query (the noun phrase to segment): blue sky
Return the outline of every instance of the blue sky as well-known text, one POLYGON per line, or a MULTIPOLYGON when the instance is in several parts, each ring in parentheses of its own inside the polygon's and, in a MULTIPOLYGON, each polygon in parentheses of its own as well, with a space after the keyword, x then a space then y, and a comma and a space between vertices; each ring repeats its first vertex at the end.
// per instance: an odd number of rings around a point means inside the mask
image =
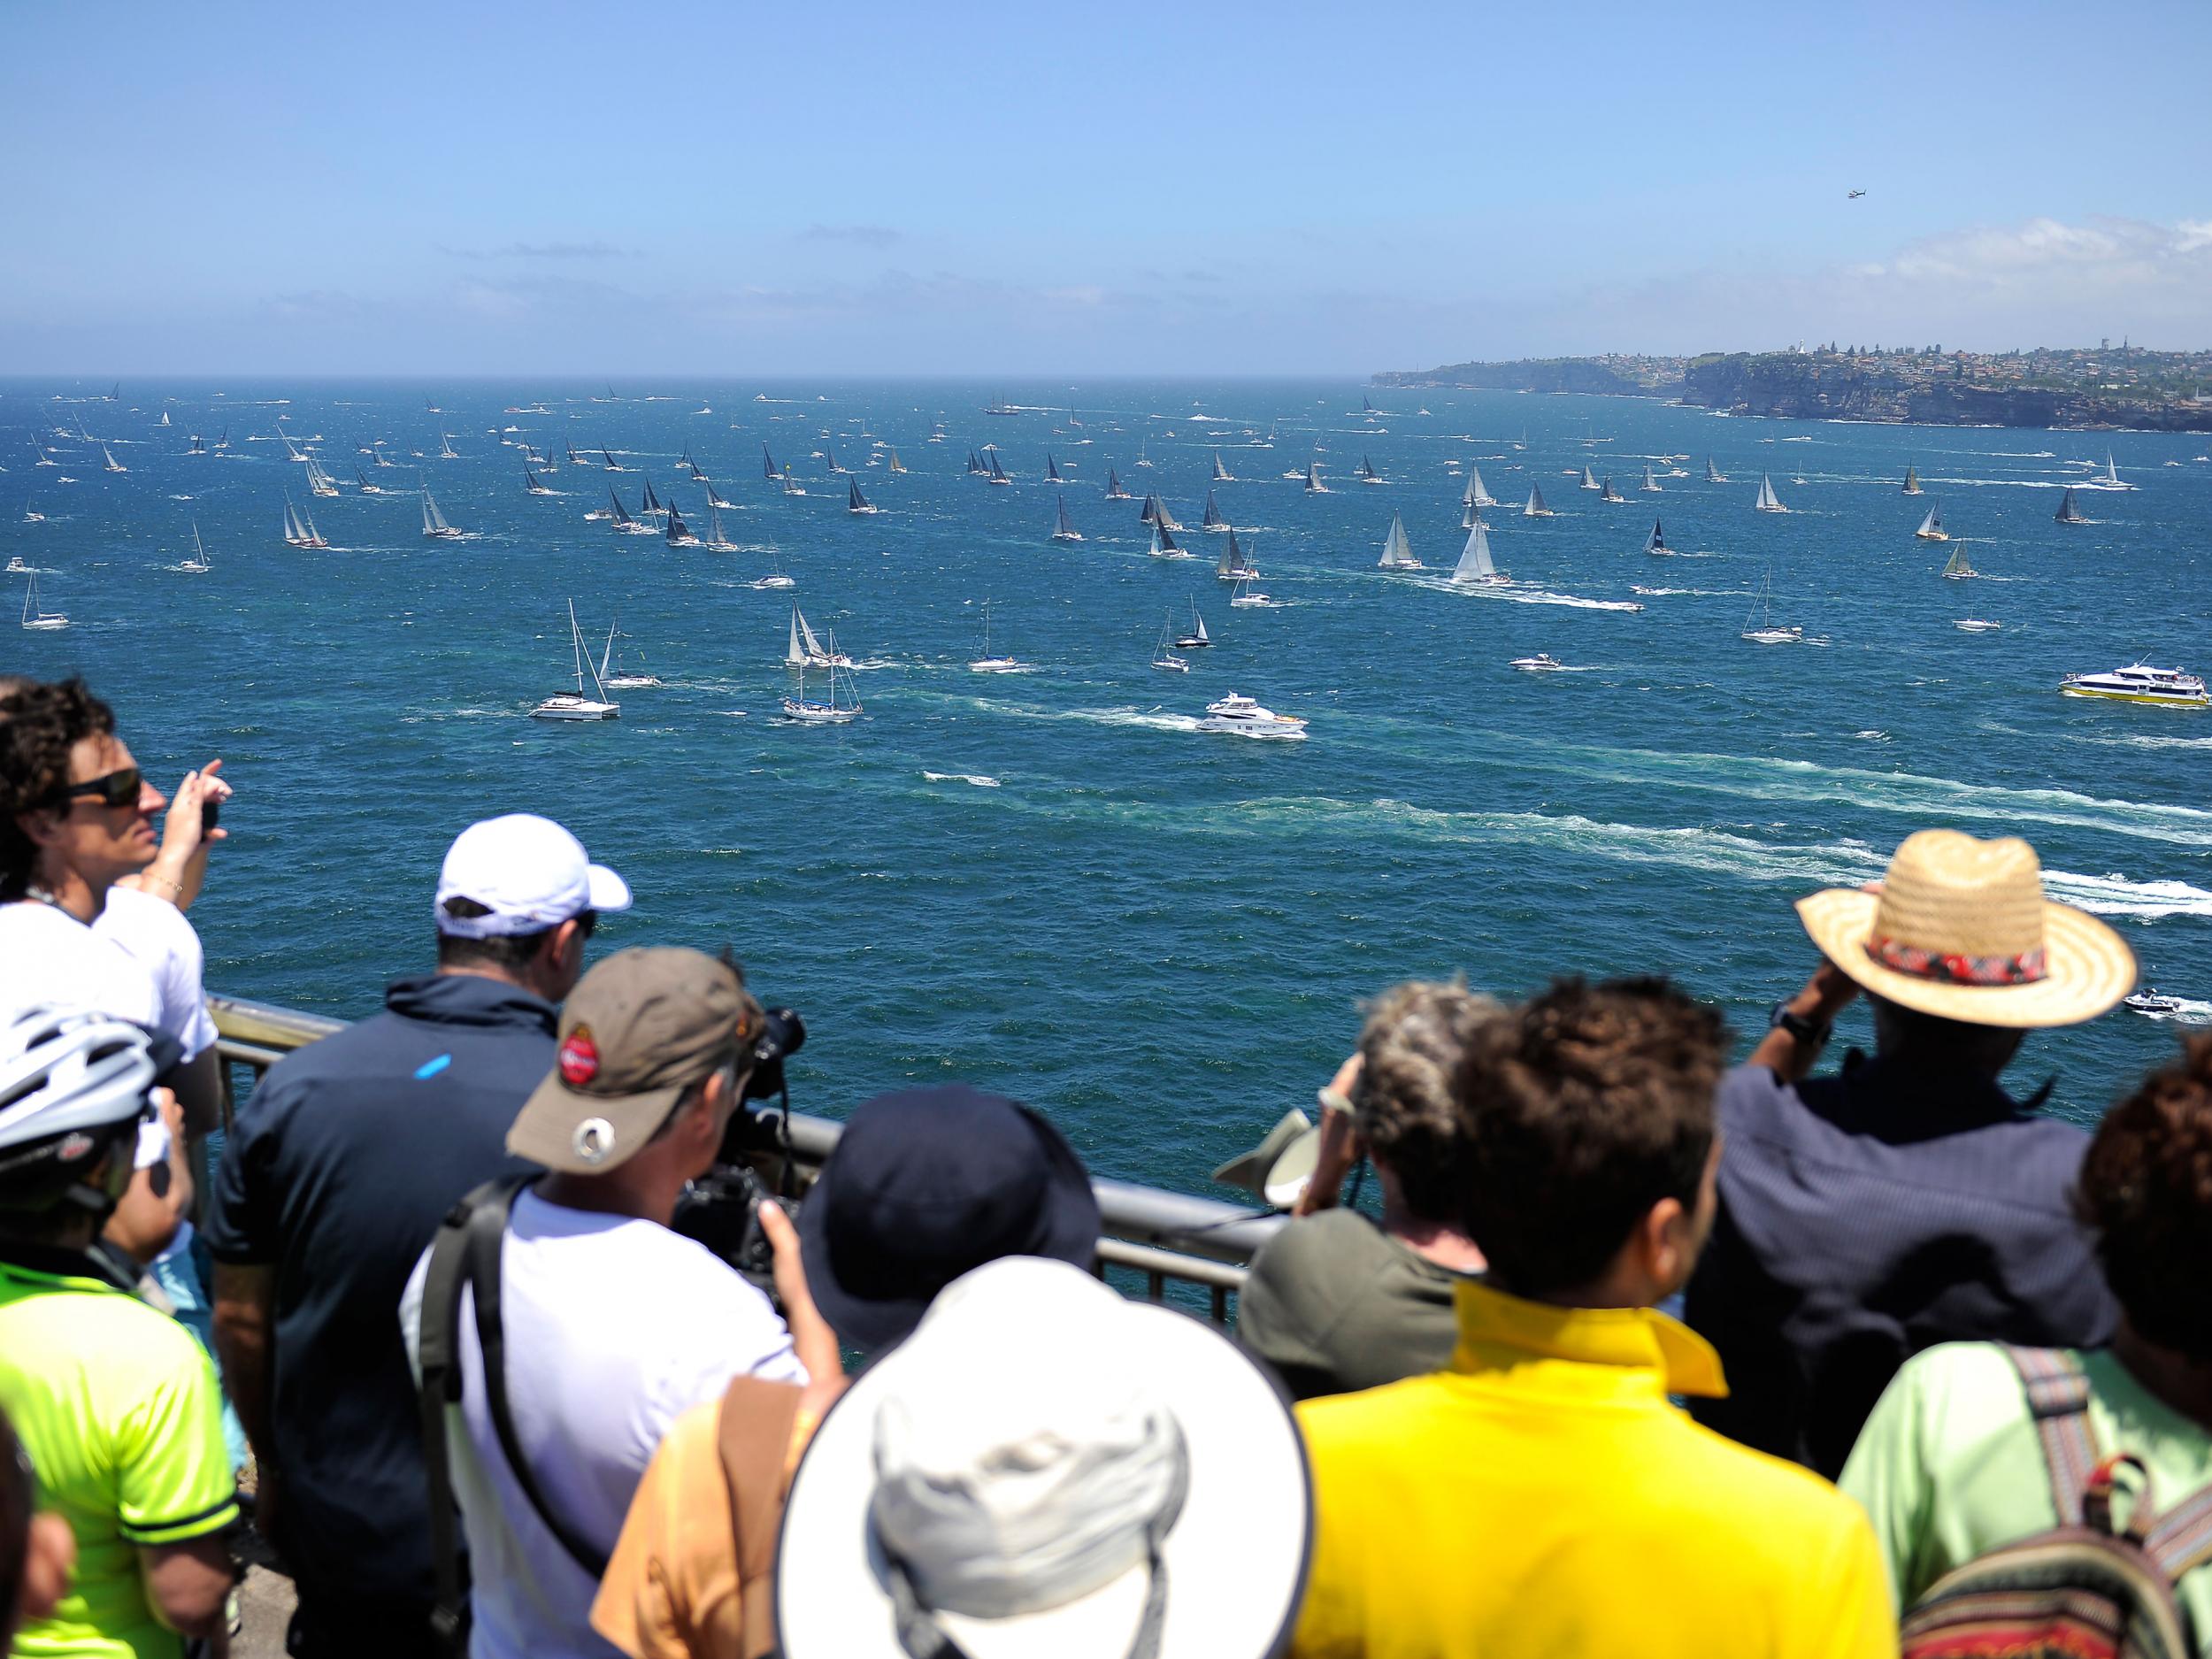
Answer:
POLYGON ((663 0, 651 4, 0 7, 0 153, 8 156, 8 233, 0 238, 0 367, 38 373, 1348 373, 1524 354, 1763 348, 1808 339, 2002 347, 2128 336, 2158 346, 2212 346, 2212 5, 1862 5, 1492 6, 828 6, 776 9, 663 0))

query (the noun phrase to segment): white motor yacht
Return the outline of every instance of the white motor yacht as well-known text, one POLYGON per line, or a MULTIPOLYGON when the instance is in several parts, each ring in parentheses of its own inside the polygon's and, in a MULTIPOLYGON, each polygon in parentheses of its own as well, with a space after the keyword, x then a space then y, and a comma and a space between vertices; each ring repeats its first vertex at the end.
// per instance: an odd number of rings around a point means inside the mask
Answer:
POLYGON ((1984 633, 2001 630, 2002 624, 1993 620, 1969 618, 1955 621, 1955 626, 1961 631, 1971 633, 1984 633))
POLYGON ((1509 666, 1517 670, 1532 672, 1561 672, 1565 666, 1548 653, 1540 652, 1535 655, 1510 660, 1509 666))
POLYGON ((1251 698, 1233 693, 1207 705, 1208 718, 1199 722, 1199 729, 1266 738, 1302 740, 1307 736, 1306 723, 1302 718, 1279 716, 1251 698))
POLYGON ((2201 708, 2212 705, 2212 695, 2208 695, 2205 680, 2179 668, 2162 669, 2140 662, 2107 672, 2068 675, 2062 682, 2061 692, 2071 696, 2099 697, 2176 707, 2201 708))
POLYGON ((2170 1016, 2181 1012, 2185 1005, 2182 998, 2158 991, 2154 987, 2146 987, 2131 993, 2123 999, 2124 1005, 2131 1010, 2149 1015, 2170 1016))

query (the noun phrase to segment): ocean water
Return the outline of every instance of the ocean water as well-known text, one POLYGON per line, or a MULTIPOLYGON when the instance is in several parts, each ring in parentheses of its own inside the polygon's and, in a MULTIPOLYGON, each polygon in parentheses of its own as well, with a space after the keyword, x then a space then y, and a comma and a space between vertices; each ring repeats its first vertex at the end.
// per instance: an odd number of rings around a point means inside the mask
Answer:
MULTIPOLYGON (((1736 420, 1642 401, 1390 390, 1305 382, 616 384, 617 402, 556 384, 127 383, 121 402, 53 400, 106 388, 0 382, 0 554, 34 566, 68 631, 13 634, 5 668, 89 677, 158 779, 220 754, 239 794, 197 922, 215 988, 349 1017, 373 1009, 383 981, 429 962, 431 891, 444 844, 472 818, 525 808, 560 818, 637 889, 594 950, 651 941, 735 948, 763 998, 799 1007, 812 1034, 792 1073, 796 1104, 835 1115, 879 1090, 958 1078, 1039 1105, 1101 1171, 1189 1188, 1325 1080, 1356 1033, 1359 1000, 1402 977, 1453 975, 1511 996, 1560 972, 1666 972, 1726 1006, 1745 1042, 1813 964, 1789 905, 1809 889, 1875 877, 1904 834, 1932 824, 2033 841, 2054 892, 2119 927, 2153 982, 2212 1009, 2212 715, 2060 697, 2059 676, 2135 659, 2212 665, 2212 470, 2204 437, 2111 436, 2126 492, 2082 495, 2093 526, 2055 526, 2056 488, 2106 454, 2105 436, 1736 420), (619 722, 564 727, 526 718, 534 702, 572 686, 569 601, 591 635, 618 626, 666 687, 622 692, 619 722), (862 718, 835 729, 778 718, 792 601, 857 659, 862 718), (678 550, 583 519, 612 485, 634 511, 646 480, 704 532, 704 492, 675 461, 687 449, 716 480, 737 553, 678 550), (1215 450, 1238 480, 1216 487, 1277 606, 1232 610, 1199 521, 1215 450), (1509 590, 1453 590, 1464 462, 1505 505, 1486 516, 1509 590), (1233 689, 1310 720, 1307 742, 1265 742, 1196 730, 1204 703, 1233 689), (1110 463, 1133 493, 1162 492, 1201 561, 1153 560, 1135 501, 1101 499, 1110 463), (1164 623, 1197 607, 1216 642, 1186 677, 1148 666, 1164 623), (425 541, 415 496, 360 495, 353 469, 399 490, 426 480, 464 541, 425 541), (557 497, 525 495, 521 454, 502 437, 619 462, 543 469, 557 497), (1947 551, 1911 534, 1933 501, 1985 577, 1939 580, 1947 551), (1763 648, 1738 637, 1770 572, 1776 618, 1804 627, 1802 645, 1763 648), (313 501, 275 436, 279 421, 342 481, 342 497, 313 501), (333 544, 297 552, 280 539, 287 489, 333 544), (882 513, 853 518, 822 454, 832 443, 882 513), (1375 568, 1394 511, 1426 572, 1375 568), (1083 543, 1054 545, 1050 453, 1083 543), (975 675, 988 600, 992 644, 1034 670, 975 675), (987 488, 963 464, 989 442, 1017 483, 987 488), (809 491, 787 497, 761 478, 764 442, 809 491), (1586 461, 1629 496, 1615 506, 1574 487, 1586 461), (1638 491, 1646 458, 1673 455, 1689 474, 1638 491), (227 456, 188 457, 188 434, 228 427, 227 456), (1317 496, 1282 476, 1312 459, 1332 486, 1317 496), (1532 676, 1508 663, 1540 650, 1573 672, 1532 676), (214 570, 180 573, 196 520, 214 570), (1763 470, 1791 512, 1750 510, 1763 470), (1640 551, 1655 514, 1679 557, 1640 551), (792 594, 749 587, 772 566, 797 580, 792 594), (1559 516, 1518 516, 1532 481, 1559 516), (1930 493, 1899 495, 1908 461, 1930 493)), ((2123 1012, 2031 1041, 2015 1080, 2057 1076, 2055 1109, 2085 1123, 2173 1046, 2174 1025, 2123 1012)))

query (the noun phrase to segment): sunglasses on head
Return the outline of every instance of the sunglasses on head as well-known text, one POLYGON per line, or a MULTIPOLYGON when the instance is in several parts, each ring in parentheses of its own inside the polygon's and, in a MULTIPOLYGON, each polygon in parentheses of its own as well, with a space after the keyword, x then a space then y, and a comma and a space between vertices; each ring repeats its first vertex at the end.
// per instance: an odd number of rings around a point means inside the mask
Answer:
POLYGON ((65 786, 54 798, 57 803, 65 804, 81 798, 96 797, 104 807, 118 809, 135 805, 140 798, 143 785, 142 773, 136 765, 118 770, 88 781, 65 786))

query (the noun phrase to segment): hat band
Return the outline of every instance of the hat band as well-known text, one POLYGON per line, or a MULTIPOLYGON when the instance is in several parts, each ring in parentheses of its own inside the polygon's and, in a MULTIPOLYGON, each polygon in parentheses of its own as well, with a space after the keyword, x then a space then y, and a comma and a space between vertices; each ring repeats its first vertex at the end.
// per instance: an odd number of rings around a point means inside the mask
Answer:
POLYGON ((2046 950, 2042 946, 2012 956, 1979 956, 1942 952, 1885 937, 1870 938, 1865 948, 1868 956, 1880 964, 1911 977, 1937 983, 1985 987, 2014 986, 2038 983, 2047 979, 2046 950))

